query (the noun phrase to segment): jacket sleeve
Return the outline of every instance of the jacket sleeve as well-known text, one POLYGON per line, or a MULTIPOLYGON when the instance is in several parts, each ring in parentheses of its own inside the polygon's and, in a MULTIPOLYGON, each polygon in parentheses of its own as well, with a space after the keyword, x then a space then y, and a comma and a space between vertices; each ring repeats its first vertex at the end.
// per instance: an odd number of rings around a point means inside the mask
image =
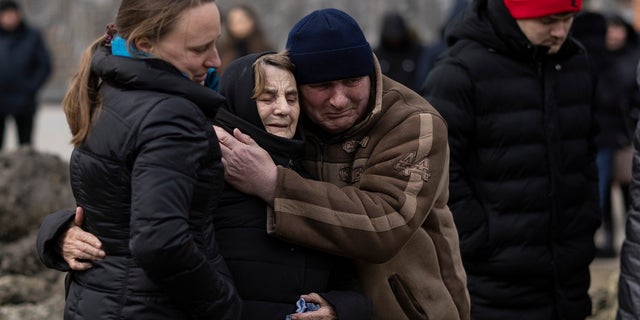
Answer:
POLYGON ((52 67, 50 54, 43 37, 41 33, 34 29, 35 45, 31 59, 32 73, 28 75, 29 87, 29 92, 35 94, 45 83, 51 73, 52 67))
POLYGON ((337 255, 373 262, 383 262, 391 259, 421 226, 434 206, 445 207, 448 178, 448 152, 446 126, 442 118, 435 114, 424 112, 417 112, 397 122, 386 121, 371 132, 372 139, 367 143, 370 156, 359 165, 358 158, 354 162, 353 175, 358 180, 350 186, 339 186, 332 183, 305 179, 291 170, 279 167, 274 205, 267 218, 267 229, 269 233, 285 240, 337 255))
POLYGON ((61 271, 70 271, 70 267, 57 251, 58 239, 69 227, 75 216, 75 212, 68 210, 63 210, 47 215, 45 218, 39 229, 36 241, 36 252, 41 262, 47 267, 61 271))
POLYGON ((450 194, 449 203, 460 238, 461 255, 465 258, 469 258, 486 254, 488 250, 489 234, 487 219, 487 214, 471 183, 470 166, 469 159, 474 159, 470 153, 475 133, 475 114, 473 100, 473 85, 469 75, 465 68, 454 60, 445 60, 437 65, 426 80, 424 91, 425 98, 429 100, 445 119, 448 125, 449 143, 451 150, 450 177, 450 194))
POLYGON ((640 201, 640 158, 640 127, 636 127, 634 143, 633 168, 632 179, 630 187, 631 199, 632 197, 631 206, 626 219, 626 235, 622 247, 620 255, 620 272, 618 298, 618 311, 616 320, 635 320, 640 313, 640 201))
POLYGON ((363 293, 351 290, 338 290, 334 291, 331 291, 319 294, 333 306, 336 312, 337 318, 341 320, 364 320, 371 319, 372 313, 371 307, 371 302, 363 293))
POLYGON ((211 146, 205 130, 210 127, 201 113, 193 106, 187 105, 183 99, 169 99, 155 106, 145 118, 138 133, 137 151, 132 170, 131 236, 129 246, 136 262, 146 271, 147 275, 181 306, 197 318, 216 318, 225 319, 239 317, 239 299, 231 282, 216 270, 197 246, 190 230, 190 210, 199 167, 210 152, 211 146))
POLYGON ((332 271, 329 281, 329 291, 324 293, 318 293, 333 306, 336 312, 338 320, 366 320, 371 318, 372 314, 372 307, 370 299, 363 294, 360 288, 356 275, 355 269, 351 261, 343 258, 336 258, 337 262, 332 271))

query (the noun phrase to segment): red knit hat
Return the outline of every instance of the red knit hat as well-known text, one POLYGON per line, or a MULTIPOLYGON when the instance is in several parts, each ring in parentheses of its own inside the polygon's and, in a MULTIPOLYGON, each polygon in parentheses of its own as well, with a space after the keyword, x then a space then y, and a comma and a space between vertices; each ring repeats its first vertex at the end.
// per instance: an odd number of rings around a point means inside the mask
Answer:
POLYGON ((514 19, 526 19, 537 18, 549 15, 559 14, 569 12, 576 12, 581 10, 583 1, 581 0, 504 0, 505 5, 514 19))

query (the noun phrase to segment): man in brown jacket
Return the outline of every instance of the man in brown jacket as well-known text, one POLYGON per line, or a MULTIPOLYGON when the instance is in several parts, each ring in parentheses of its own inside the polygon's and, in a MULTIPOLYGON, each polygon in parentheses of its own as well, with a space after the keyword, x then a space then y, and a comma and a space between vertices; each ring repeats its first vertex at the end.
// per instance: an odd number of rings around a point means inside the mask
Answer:
POLYGON ((273 236, 330 253, 354 258, 365 293, 372 299, 374 319, 469 319, 469 298, 459 250, 458 235, 448 206, 449 153, 446 122, 431 105, 416 93, 384 76, 361 29, 349 15, 336 9, 325 9, 313 12, 300 20, 289 33, 287 48, 296 68, 296 75, 301 95, 301 105, 306 117, 304 125, 307 142, 304 164, 315 180, 305 179, 292 170, 275 166, 269 155, 249 137, 236 130, 233 136, 217 129, 223 152, 227 181, 243 192, 259 196, 272 206, 268 219, 268 231, 273 236))

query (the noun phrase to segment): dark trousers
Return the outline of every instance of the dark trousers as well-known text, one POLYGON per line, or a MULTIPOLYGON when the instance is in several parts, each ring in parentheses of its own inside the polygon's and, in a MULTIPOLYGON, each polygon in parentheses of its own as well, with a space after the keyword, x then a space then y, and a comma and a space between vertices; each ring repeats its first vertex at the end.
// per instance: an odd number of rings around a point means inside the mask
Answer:
MULTIPOLYGON (((25 114, 15 115, 10 116, 14 119, 17 128, 18 140, 20 146, 29 145, 32 143, 32 137, 34 117, 35 113, 29 113, 25 114)), ((5 128, 5 124, 7 116, 3 115, 0 115, 0 151, 3 147, 5 128)))
MULTIPOLYGON (((602 215, 602 223, 601 227, 604 232, 604 243, 598 248, 597 255, 603 257, 611 257, 616 255, 619 249, 615 247, 614 239, 616 231, 614 228, 613 214, 612 209, 611 189, 614 182, 614 178, 613 174, 614 168, 614 156, 617 150, 610 148, 602 148, 598 151, 597 160, 599 179, 600 203, 602 215)), ((631 199, 629 191, 629 184, 623 183, 619 183, 623 199, 623 212, 627 212, 631 203, 631 199)))

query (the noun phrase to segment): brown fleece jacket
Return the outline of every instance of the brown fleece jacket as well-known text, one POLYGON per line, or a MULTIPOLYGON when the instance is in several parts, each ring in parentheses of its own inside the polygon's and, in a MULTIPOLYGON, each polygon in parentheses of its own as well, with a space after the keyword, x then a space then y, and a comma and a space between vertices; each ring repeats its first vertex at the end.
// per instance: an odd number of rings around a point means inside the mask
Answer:
POLYGON ((359 268, 359 274, 365 293, 373 300, 373 319, 469 319, 469 299, 464 271, 460 255, 458 236, 448 205, 449 154, 446 123, 436 110, 419 95, 381 74, 376 61, 373 102, 368 116, 347 132, 322 140, 311 132, 307 132, 306 167, 318 181, 303 178, 292 170, 279 167, 274 210, 269 212, 268 227, 269 233, 282 239, 338 255, 354 258, 359 268))

